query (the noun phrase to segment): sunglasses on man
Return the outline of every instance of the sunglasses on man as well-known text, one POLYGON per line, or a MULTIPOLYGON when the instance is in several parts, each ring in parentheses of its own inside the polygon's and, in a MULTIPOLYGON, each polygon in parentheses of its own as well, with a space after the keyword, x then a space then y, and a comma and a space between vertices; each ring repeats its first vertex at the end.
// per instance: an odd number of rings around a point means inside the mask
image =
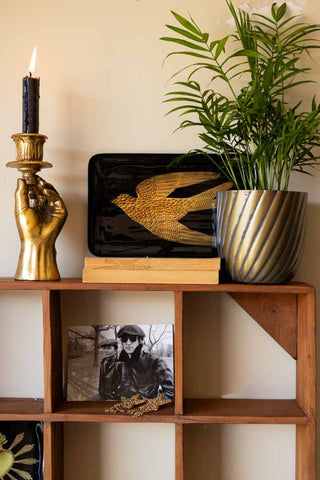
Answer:
POLYGON ((122 343, 126 343, 128 340, 129 339, 132 343, 136 341, 139 337, 136 335, 131 335, 127 334, 129 335, 123 335, 121 338, 122 343))

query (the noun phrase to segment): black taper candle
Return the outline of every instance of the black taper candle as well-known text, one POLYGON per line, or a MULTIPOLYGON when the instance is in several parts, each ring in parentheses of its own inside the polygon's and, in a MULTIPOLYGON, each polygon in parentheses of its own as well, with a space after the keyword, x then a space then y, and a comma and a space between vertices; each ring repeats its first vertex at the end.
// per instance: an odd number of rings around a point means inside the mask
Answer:
POLYGON ((40 78, 36 78, 31 76, 23 77, 23 126, 22 133, 39 133, 39 100, 40 78))

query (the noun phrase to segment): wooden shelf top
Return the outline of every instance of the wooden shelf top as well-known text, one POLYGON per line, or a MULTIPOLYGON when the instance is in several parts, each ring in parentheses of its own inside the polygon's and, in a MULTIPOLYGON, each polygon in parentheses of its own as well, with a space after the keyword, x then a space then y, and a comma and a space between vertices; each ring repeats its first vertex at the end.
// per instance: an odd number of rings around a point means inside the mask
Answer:
POLYGON ((211 423, 224 424, 308 424, 308 418, 295 400, 226 399, 184 399, 184 415, 175 415, 173 405, 165 406, 158 411, 135 419, 130 415, 110 415, 105 413, 105 409, 113 404, 109 402, 62 402, 53 413, 44 413, 43 399, 22 399, 12 398, 10 399, 0 399, 0 420, 9 420, 13 421, 26 420, 34 420, 52 422, 77 422, 122 423, 164 423, 187 424, 207 424, 211 423))
POLYGON ((135 418, 131 415, 119 414, 106 414, 105 412, 106 408, 110 408, 115 402, 111 402, 69 401, 63 401, 51 416, 59 421, 99 422, 130 423, 142 422, 147 423, 175 423, 176 419, 173 405, 168 405, 163 407, 158 411, 135 418))
POLYGON ((296 400, 242 399, 222 399, 186 399, 184 403, 184 413, 183 417, 184 423, 197 423, 246 424, 304 424, 308 423, 308 418, 298 404, 296 400))
POLYGON ((42 420, 44 409, 44 399, 24 398, 0 398, 0 420, 10 420, 14 421, 31 420, 42 420))
POLYGON ((310 284, 298 282, 293 282, 283 285, 254 285, 231 283, 224 283, 212 285, 184 284, 164 284, 150 283, 146 284, 138 283, 83 283, 81 278, 67 278, 56 281, 17 281, 12 278, 3 278, 0 278, 0 290, 83 290, 130 291, 182 291, 215 292, 242 293, 240 292, 251 293, 289 293, 294 294, 313 293, 314 289, 310 284))

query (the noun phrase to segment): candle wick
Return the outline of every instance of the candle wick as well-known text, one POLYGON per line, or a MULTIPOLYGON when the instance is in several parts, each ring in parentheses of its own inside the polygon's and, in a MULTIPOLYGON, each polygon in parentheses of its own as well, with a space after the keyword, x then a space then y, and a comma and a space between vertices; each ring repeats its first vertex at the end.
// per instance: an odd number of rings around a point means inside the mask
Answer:
POLYGON ((29 77, 32 77, 32 72, 29 71, 29 77))

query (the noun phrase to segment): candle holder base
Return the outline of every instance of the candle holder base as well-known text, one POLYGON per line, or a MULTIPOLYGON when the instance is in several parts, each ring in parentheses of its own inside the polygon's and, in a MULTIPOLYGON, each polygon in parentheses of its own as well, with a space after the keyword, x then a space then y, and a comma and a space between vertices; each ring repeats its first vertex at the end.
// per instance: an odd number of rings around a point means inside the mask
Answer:
POLYGON ((51 168, 52 164, 48 162, 38 161, 34 161, 30 162, 26 161, 11 161, 13 162, 7 162, 6 167, 15 168, 19 171, 24 175, 29 174, 34 174, 38 173, 41 169, 46 168, 51 168))

